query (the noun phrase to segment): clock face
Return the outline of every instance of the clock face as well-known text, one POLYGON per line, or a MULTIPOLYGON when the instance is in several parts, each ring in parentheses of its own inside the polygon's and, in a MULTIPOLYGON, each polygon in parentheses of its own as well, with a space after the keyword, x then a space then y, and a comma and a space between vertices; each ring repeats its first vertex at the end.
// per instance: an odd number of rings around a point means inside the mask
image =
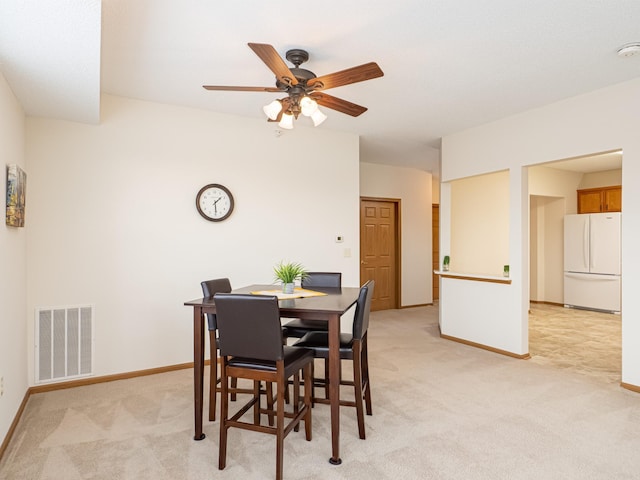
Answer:
POLYGON ((212 221, 220 221, 224 220, 230 216, 234 207, 234 201, 231 192, 224 186, 217 184, 209 184, 200 189, 196 198, 196 206, 200 214, 206 219, 212 221))

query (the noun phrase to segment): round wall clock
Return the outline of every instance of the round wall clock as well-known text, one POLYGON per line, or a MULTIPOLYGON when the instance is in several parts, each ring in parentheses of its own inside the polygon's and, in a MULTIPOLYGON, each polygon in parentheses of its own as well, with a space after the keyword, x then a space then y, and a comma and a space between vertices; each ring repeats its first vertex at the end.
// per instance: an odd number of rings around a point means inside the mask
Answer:
POLYGON ((208 184, 200 189, 196 197, 196 207, 201 216, 210 221, 218 222, 227 219, 233 211, 234 205, 234 200, 232 194, 225 186, 218 184, 208 184))

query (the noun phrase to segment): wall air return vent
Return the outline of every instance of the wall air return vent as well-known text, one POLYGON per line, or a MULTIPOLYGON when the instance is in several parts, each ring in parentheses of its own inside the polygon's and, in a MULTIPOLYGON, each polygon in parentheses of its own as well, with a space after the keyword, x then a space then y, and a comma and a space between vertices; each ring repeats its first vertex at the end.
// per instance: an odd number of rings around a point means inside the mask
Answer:
POLYGON ((36 341, 35 352, 36 356, 35 365, 36 383, 46 383, 93 375, 93 327, 94 307, 89 305, 49 308, 36 308, 36 318, 35 337, 36 341))

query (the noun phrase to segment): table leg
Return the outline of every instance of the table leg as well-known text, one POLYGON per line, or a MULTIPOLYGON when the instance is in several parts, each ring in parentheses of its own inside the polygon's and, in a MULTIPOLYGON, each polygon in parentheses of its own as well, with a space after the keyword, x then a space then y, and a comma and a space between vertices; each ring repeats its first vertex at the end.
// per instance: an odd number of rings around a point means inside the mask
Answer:
POLYGON ((330 318, 328 331, 329 339, 329 382, 330 380, 329 392, 331 415, 332 451, 332 456, 328 461, 334 465, 338 465, 342 463, 339 453, 340 407, 339 388, 340 390, 340 361, 339 348, 340 316, 336 315, 330 318))
POLYGON ((203 398, 204 376, 204 316, 201 308, 194 307, 194 409, 195 431, 194 440, 200 441, 206 437, 203 431, 203 398))

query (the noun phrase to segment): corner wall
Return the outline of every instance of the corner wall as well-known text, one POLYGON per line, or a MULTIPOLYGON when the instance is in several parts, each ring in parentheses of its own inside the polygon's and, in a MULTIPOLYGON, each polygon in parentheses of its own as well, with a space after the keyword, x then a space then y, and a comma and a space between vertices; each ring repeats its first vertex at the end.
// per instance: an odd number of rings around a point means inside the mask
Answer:
POLYGON ((27 296, 26 261, 27 232, 33 223, 30 208, 30 172, 25 163, 24 147, 25 141, 25 115, 1 72, 0 74, 0 159, 0 174, 3 198, 6 198, 6 164, 18 164, 27 174, 27 188, 25 226, 20 228, 6 226, 4 221, 6 202, 2 202, 2 223, 0 227, 0 265, 2 273, 0 277, 0 377, 3 377, 4 393, 0 398, 0 444, 5 437, 13 421, 28 388, 27 378, 27 330, 25 322, 27 318, 26 301, 27 296))

